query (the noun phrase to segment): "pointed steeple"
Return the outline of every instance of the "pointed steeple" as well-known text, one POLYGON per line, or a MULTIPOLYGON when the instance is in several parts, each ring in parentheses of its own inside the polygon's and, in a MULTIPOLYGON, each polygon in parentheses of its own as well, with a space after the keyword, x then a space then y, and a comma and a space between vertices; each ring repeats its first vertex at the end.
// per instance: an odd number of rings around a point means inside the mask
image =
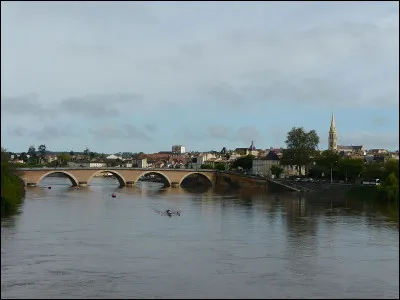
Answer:
POLYGON ((335 126, 334 114, 332 112, 331 123, 330 128, 334 130, 336 129, 335 126))
POLYGON ((337 134, 335 124, 334 115, 332 112, 331 123, 329 133, 328 145, 328 149, 331 150, 336 151, 337 149, 337 134))

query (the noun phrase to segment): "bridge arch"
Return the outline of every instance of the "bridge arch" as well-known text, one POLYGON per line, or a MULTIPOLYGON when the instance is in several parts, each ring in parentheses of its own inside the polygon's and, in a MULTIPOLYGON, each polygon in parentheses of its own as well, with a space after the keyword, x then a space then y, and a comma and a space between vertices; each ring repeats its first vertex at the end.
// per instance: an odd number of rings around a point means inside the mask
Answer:
POLYGON ((139 175, 135 183, 136 185, 138 180, 139 182, 139 179, 143 176, 147 174, 155 174, 159 175, 164 178, 166 182, 169 185, 167 186, 171 186, 171 182, 167 175, 166 176, 163 172, 159 171, 155 171, 151 170, 152 171, 148 170, 150 171, 145 171, 139 175))
POLYGON ((120 187, 122 187, 126 186, 126 181, 122 175, 116 171, 114 170, 109 170, 105 169, 103 170, 99 170, 93 173, 88 179, 86 184, 90 184, 89 183, 93 178, 95 176, 100 173, 105 173, 105 172, 113 174, 117 179, 120 185, 120 187))
POLYGON ((42 179, 43 179, 49 175, 52 174, 56 173, 60 173, 66 175, 70 180, 72 184, 72 186, 78 186, 79 182, 75 176, 70 173, 66 171, 60 170, 53 170, 55 171, 50 171, 41 176, 36 183, 36 185, 38 185, 42 179))
POLYGON ((192 172, 190 173, 189 173, 184 176, 183 177, 179 183, 180 187, 181 186, 184 180, 188 177, 193 175, 197 175, 196 174, 201 176, 202 178, 206 178, 210 185, 212 186, 213 184, 212 180, 206 175, 200 172, 192 172))

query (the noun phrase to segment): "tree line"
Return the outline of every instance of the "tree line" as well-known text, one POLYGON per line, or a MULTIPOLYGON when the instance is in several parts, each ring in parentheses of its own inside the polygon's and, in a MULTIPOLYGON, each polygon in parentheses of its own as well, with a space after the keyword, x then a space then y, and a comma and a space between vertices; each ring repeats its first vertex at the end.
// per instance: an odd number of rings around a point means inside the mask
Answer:
POLYGON ((9 163, 7 153, 5 149, 1 147, 1 217, 5 217, 9 215, 17 212, 25 193, 24 185, 21 179, 17 175, 16 166, 9 163))

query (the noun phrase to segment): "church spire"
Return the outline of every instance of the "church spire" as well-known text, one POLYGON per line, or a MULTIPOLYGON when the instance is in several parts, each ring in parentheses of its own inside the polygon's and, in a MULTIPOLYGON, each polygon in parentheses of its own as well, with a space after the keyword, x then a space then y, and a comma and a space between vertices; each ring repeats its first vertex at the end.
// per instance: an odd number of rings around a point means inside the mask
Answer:
POLYGON ((331 122, 330 128, 334 130, 336 129, 335 126, 334 113, 332 113, 331 122))
POLYGON ((328 145, 328 149, 334 151, 338 150, 337 149, 337 134, 335 126, 334 114, 332 112, 331 123, 329 132, 328 145))

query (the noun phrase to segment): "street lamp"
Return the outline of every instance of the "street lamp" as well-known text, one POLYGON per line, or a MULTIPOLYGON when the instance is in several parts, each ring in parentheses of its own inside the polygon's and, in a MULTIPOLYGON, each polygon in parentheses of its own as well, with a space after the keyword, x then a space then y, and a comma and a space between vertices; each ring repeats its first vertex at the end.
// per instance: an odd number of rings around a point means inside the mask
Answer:
POLYGON ((330 181, 332 184, 333 180, 333 175, 332 174, 333 170, 333 166, 336 162, 337 164, 337 161, 333 161, 335 162, 331 163, 331 170, 330 168, 331 179, 330 181))

